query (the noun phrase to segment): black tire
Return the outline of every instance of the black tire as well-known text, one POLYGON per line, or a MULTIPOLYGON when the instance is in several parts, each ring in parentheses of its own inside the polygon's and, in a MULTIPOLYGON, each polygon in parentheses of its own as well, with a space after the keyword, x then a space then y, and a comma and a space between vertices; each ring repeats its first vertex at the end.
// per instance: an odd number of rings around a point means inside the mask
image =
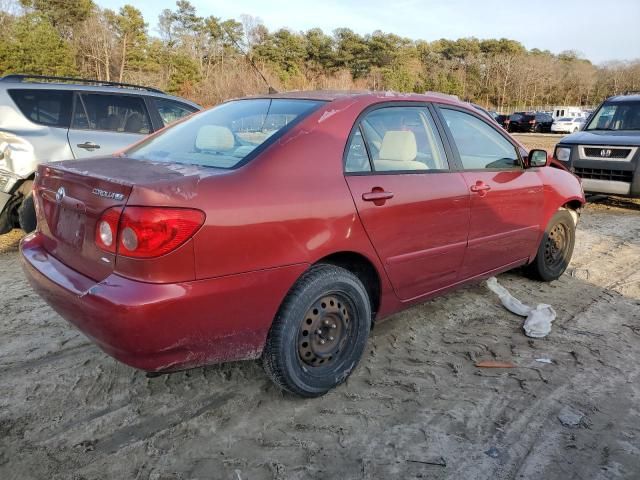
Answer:
POLYGON ((565 209, 560 209, 554 214, 545 230, 535 258, 532 263, 526 267, 527 274, 532 278, 548 282, 558 279, 563 274, 570 262, 574 248, 575 238, 575 225, 574 220, 570 212, 565 209))
POLYGON ((18 209, 18 219, 20 227, 27 233, 33 232, 36 228, 37 222, 34 203, 33 198, 30 192, 24 199, 18 209))
POLYGON ((361 281, 350 271, 333 265, 319 264, 311 268, 301 276, 284 300, 269 332, 262 358, 263 368, 274 383, 284 390, 303 397, 315 397, 320 396, 344 382, 359 362, 365 349, 371 326, 371 308, 367 291, 361 281))

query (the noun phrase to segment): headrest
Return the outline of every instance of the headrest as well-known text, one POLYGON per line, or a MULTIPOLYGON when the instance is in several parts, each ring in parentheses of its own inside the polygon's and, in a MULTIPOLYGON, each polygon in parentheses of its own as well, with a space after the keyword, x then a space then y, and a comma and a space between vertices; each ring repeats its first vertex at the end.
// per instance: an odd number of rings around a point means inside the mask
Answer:
POLYGON ((234 148, 235 140, 234 136, 230 129, 224 126, 212 125, 203 125, 198 131, 195 142, 195 145, 198 150, 221 151, 227 151, 234 148))
POLYGON ((417 155, 417 145, 414 133, 411 131, 393 131, 391 130, 386 132, 383 138, 379 154, 379 160, 405 161, 414 161, 417 155))

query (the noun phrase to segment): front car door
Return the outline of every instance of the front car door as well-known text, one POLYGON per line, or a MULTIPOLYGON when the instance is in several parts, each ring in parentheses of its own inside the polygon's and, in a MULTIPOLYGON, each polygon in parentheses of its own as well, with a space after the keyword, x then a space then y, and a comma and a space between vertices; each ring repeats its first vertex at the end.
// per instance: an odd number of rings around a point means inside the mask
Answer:
POLYGON ((376 107, 362 116, 352 131, 345 157, 345 176, 364 226, 399 298, 409 300, 451 285, 457 280, 466 248, 469 218, 469 191, 461 174, 450 170, 444 143, 427 106, 400 106, 376 107))
POLYGON ((143 97, 134 95, 121 95, 86 92, 77 92, 75 96, 71 126, 68 132, 68 140, 75 158, 82 158, 99 155, 108 155, 138 141, 152 131, 151 123, 143 97))
POLYGON ((468 244, 461 276, 467 278, 526 261, 529 253, 535 249, 535 243, 539 237, 543 202, 543 186, 536 169, 524 169, 519 149, 505 134, 478 115, 448 106, 440 106, 439 112, 463 177, 471 195, 471 214, 468 244))

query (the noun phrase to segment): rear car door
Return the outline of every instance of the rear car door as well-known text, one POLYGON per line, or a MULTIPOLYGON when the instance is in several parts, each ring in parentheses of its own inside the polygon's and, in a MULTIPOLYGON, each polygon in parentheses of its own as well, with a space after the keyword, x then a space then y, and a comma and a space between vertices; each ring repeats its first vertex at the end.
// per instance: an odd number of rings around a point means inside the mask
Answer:
POLYGON ((524 169, 518 148, 506 135, 479 116, 464 110, 441 105, 439 111, 453 151, 471 195, 471 212, 468 244, 461 276, 466 278, 485 273, 498 268, 525 261, 535 245, 541 228, 543 197, 543 186, 536 169, 524 169))
POLYGON ((74 107, 71 124, 68 134, 69 143, 75 158, 82 158, 99 155, 108 155, 138 141, 152 131, 152 126, 143 97, 134 95, 122 95, 87 92, 76 92, 74 100, 74 107))
POLYGON ((469 191, 460 173, 450 170, 445 148, 439 131, 427 106, 397 106, 378 107, 364 114, 353 128, 345 155, 345 176, 362 222, 399 298, 409 300, 455 283, 462 265, 467 240, 469 217, 469 191))

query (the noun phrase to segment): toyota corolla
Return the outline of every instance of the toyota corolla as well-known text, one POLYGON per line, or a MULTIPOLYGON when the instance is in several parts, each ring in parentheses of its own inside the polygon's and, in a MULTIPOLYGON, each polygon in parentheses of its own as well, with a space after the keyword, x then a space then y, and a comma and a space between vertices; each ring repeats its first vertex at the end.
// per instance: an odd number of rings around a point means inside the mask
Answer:
POLYGON ((111 157, 41 164, 33 188, 39 227, 20 244, 24 269, 33 287, 58 312, 115 359, 148 372, 165 373, 212 363, 260 358, 268 375, 280 387, 301 396, 319 396, 344 381, 361 359, 371 327, 385 317, 451 289, 519 266, 534 277, 548 282, 562 275, 572 255, 577 214, 585 199, 578 179, 566 170, 550 164, 545 151, 528 151, 483 113, 446 95, 304 92, 232 100, 168 128, 111 157))

